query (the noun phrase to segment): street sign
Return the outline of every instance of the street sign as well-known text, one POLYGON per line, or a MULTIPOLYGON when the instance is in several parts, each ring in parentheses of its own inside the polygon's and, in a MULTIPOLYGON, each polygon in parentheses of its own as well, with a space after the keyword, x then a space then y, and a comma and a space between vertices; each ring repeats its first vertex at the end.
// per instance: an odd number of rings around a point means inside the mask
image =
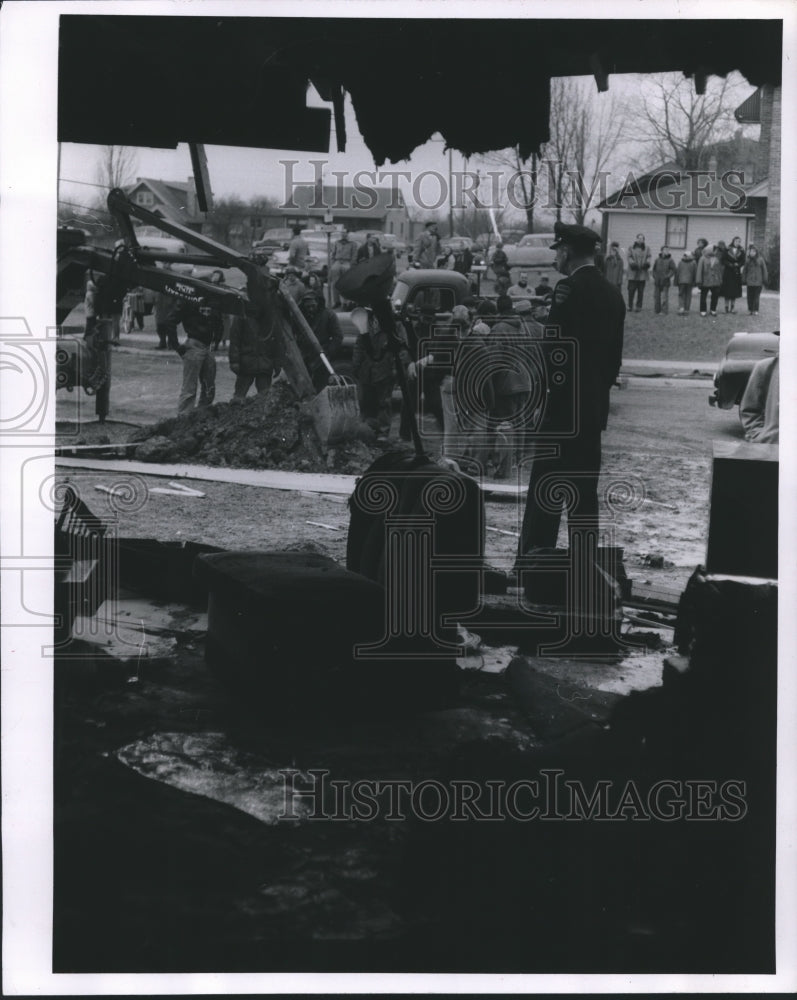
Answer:
POLYGON ((329 233, 334 233, 339 232, 340 227, 336 225, 321 225, 316 227, 316 232, 329 233))

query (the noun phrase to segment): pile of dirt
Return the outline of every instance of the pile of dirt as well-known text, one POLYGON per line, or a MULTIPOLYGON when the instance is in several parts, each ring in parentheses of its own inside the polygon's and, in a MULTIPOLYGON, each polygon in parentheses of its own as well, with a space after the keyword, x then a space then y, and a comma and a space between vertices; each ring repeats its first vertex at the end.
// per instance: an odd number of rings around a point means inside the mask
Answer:
POLYGON ((263 468, 313 472, 361 473, 385 449, 376 445, 373 432, 362 424, 354 439, 324 448, 320 443, 307 408, 298 402, 288 386, 274 385, 268 393, 237 402, 218 404, 165 420, 136 432, 130 440, 141 442, 134 455, 136 460, 156 463, 175 462, 244 468, 263 468))

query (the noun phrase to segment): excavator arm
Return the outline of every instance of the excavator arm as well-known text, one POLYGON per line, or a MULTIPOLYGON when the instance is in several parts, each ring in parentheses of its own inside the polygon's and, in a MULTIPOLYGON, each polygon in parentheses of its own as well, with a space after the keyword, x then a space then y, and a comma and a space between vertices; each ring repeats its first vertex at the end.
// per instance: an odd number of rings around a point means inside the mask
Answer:
POLYGON ((188 302, 198 303, 202 299, 206 305, 232 315, 255 315, 259 309, 258 298, 268 292, 272 279, 262 273, 249 258, 189 228, 161 217, 129 200, 121 190, 115 189, 108 194, 107 205, 122 234, 122 239, 113 250, 88 245, 81 230, 60 229, 58 235, 57 296, 57 322, 61 323, 73 306, 75 291, 82 288, 85 270, 104 277, 98 305, 101 312, 113 313, 121 310, 121 303, 128 290, 140 286, 170 295, 188 302), (155 266, 165 262, 239 268, 247 276, 247 291, 211 283, 189 275, 178 274, 155 266), (175 254, 141 247, 132 224, 133 217, 187 243, 201 252, 194 254, 175 254))

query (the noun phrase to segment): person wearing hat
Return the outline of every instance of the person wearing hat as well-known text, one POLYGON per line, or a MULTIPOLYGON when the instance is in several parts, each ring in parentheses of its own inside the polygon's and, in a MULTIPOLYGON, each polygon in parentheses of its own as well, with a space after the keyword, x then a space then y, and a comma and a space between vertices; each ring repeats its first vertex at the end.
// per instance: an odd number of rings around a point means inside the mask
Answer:
MULTIPOLYGON (((554 500, 563 497, 572 499, 567 516, 580 518, 582 529, 598 530, 598 480, 601 464, 601 435, 607 424, 610 390, 620 370, 626 309, 621 292, 607 281, 595 265, 595 249, 600 236, 584 226, 555 223, 556 268, 564 276, 556 285, 547 325, 558 327, 566 360, 552 372, 546 371, 546 392, 539 429, 558 446, 555 457, 537 458, 533 461, 519 547, 519 564, 534 548, 556 548, 562 510, 554 500)), ((552 351, 545 356, 546 364, 553 364, 552 351)))
POLYGON ((306 285, 301 279, 298 269, 290 265, 285 268, 285 276, 280 285, 283 290, 287 292, 295 299, 298 303, 308 290, 306 285))
MULTIPOLYGON (((343 344, 343 336, 337 314, 324 306, 323 300, 317 292, 307 290, 299 301, 299 308, 313 331, 324 353, 331 363, 338 356, 343 344)), ((316 392, 320 392, 328 383, 329 373, 312 345, 308 344, 300 333, 298 338, 301 352, 316 392)))
POLYGON ((417 238, 413 252, 413 267, 435 269, 441 252, 441 245, 436 221, 426 222, 424 229, 417 238))

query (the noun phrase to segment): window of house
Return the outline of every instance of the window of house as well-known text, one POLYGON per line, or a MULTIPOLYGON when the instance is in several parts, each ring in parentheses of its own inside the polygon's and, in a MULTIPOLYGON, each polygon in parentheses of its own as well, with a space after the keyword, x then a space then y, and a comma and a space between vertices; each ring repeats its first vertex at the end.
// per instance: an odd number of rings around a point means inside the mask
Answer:
POLYGON ((675 249, 682 249, 687 247, 687 216, 679 216, 671 215, 666 217, 666 233, 665 244, 668 248, 675 249))
POLYGON ((155 202, 154 194, 149 191, 139 191, 136 195, 136 204, 143 206, 153 206, 155 202))

